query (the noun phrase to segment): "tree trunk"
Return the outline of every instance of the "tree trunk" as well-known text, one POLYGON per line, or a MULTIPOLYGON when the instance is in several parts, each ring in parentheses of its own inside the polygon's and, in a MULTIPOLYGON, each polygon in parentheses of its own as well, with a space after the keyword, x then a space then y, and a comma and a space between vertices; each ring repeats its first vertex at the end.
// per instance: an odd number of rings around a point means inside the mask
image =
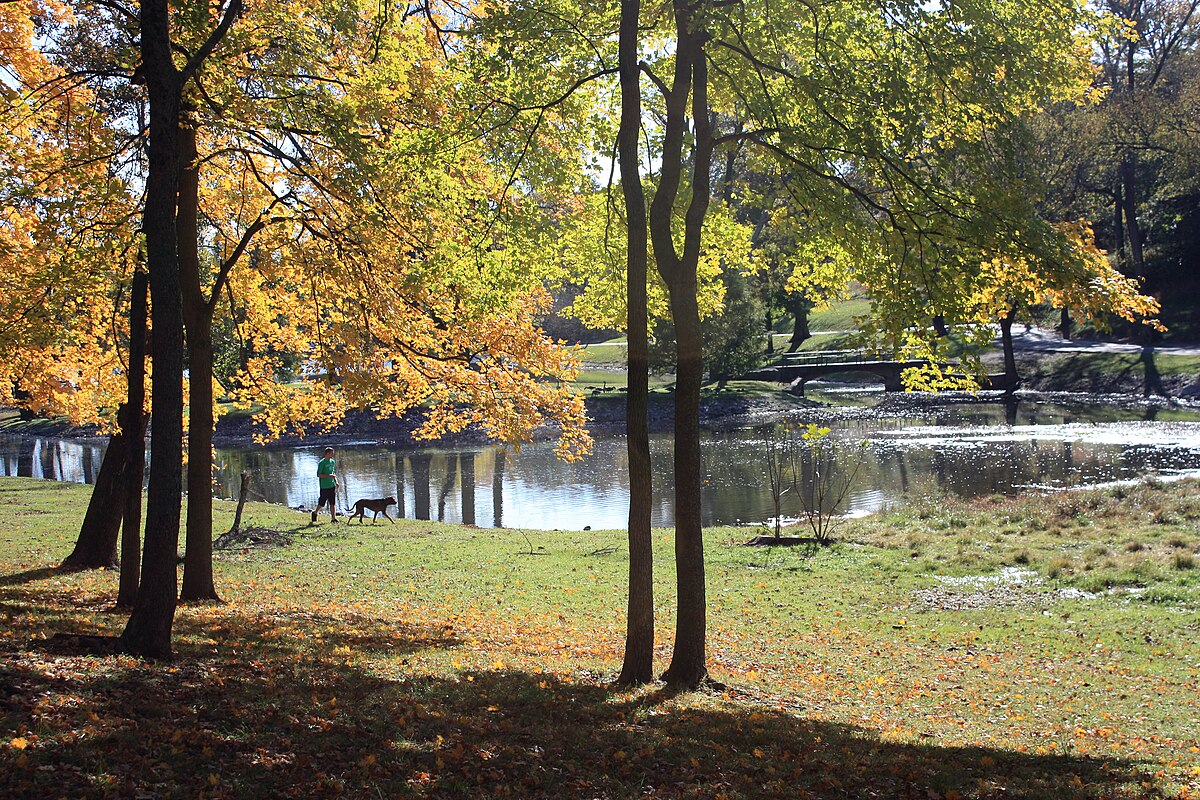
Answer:
POLYGON ((795 320, 792 335, 789 341, 788 353, 795 353, 800 347, 811 335, 808 318, 809 306, 805 300, 788 304, 795 320))
POLYGON ((411 457, 414 491, 414 518, 418 520, 430 520, 430 496, 431 456, 426 453, 414 453, 411 457))
MULTIPOLYGON (((464 525, 476 525, 475 506, 475 475, 474 468, 475 452, 465 452, 460 455, 461 487, 461 520, 464 525)), ((398 516, 403 516, 403 506, 398 507, 398 516)), ((399 503, 400 496, 396 495, 399 503)))
POLYGON ((402 519, 407 516, 405 494, 405 459, 401 455, 396 462, 396 490, 395 495, 397 502, 397 517, 402 519))
POLYGON ((1014 315, 1010 312, 1008 316, 1000 320, 1005 376, 1005 391, 1010 393, 1016 390, 1019 384, 1013 341, 1011 332, 1014 315))
POLYGON ((147 175, 143 221, 153 313, 153 370, 151 462, 142 574, 135 605, 120 641, 122 651, 151 658, 170 658, 172 625, 177 601, 177 553, 181 510, 183 423, 183 348, 182 305, 176 249, 175 218, 179 173, 179 125, 181 77, 174 65, 169 30, 169 14, 166 0, 140 0, 140 38, 142 70, 148 89, 150 124, 147 175))
POLYGON ((1060 311, 1060 321, 1057 329, 1064 340, 1070 340, 1073 324, 1069 308, 1064 307, 1060 311))
POLYGON ((1160 373, 1155 361, 1153 344, 1147 343, 1143 347, 1140 355, 1140 359, 1144 367, 1144 396, 1149 397, 1154 394, 1164 397, 1170 396, 1162 382, 1160 373))
POLYGON ((145 465, 145 445, 146 417, 144 413, 145 391, 145 363, 148 283, 146 273, 140 269, 134 272, 131 295, 130 330, 130 345, 125 418, 121 427, 129 433, 126 464, 127 474, 124 499, 124 522, 121 537, 121 569, 116 607, 124 609, 134 607, 140 580, 142 491, 145 465))
POLYGON ((707 65, 703 47, 708 35, 685 0, 675 0, 676 56, 672 87, 667 99, 659 185, 650 208, 649 228, 656 264, 668 288, 672 316, 675 327, 677 363, 674 426, 675 450, 674 458, 676 523, 675 540, 678 603, 675 639, 671 662, 663 677, 670 689, 696 689, 706 677, 706 607, 701 509, 702 463, 699 438, 699 400, 703 373, 702 338, 697 305, 697 272, 702 240, 702 229, 710 198, 713 139, 707 93, 707 65), (684 166, 683 143, 689 132, 693 136, 691 196, 684 219, 682 254, 677 253, 671 220, 684 166), (689 95, 691 100, 691 124, 687 121, 689 95))
POLYGON ((34 452, 38 441, 30 436, 19 444, 17 459, 16 475, 19 477, 33 477, 34 452))
POLYGON ((694 279, 690 284, 686 280, 671 287, 671 308, 677 336, 677 354, 674 429, 675 520, 675 548, 678 605, 674 648, 670 665, 663 677, 670 687, 695 688, 707 677, 705 644, 706 638, 706 602, 704 557, 701 515, 701 491, 703 471, 699 431, 699 404, 703 373, 702 338, 696 300, 694 279))
POLYGON ((196 327, 196 335, 188 334, 190 388, 188 436, 189 455, 187 470, 187 513, 185 533, 185 557, 180 599, 186 601, 219 600, 213 579, 212 442, 214 421, 212 379, 213 350, 211 332, 211 316, 206 306, 201 314, 202 318, 196 327))
POLYGON ((127 474, 126 460, 129 452, 124 426, 110 437, 74 549, 59 566, 64 569, 77 570, 117 567, 117 541, 121 525, 127 474))
POLYGON ((1118 256, 1118 264, 1124 264, 1126 260, 1125 243, 1126 239, 1124 230, 1123 211, 1124 206, 1121 188, 1118 183, 1113 193, 1113 214, 1115 249, 1118 256))
POLYGON ((1138 215, 1136 184, 1136 174, 1137 164, 1135 155, 1128 151, 1123 158, 1120 167, 1122 183, 1122 206, 1133 274, 1138 277, 1145 277, 1145 269, 1143 247, 1143 235, 1138 215))
POLYGON ((241 471, 239 478, 238 500, 235 514, 235 518, 231 527, 227 534, 235 537, 239 535, 244 506, 247 497, 250 474, 247 471, 241 471))
POLYGON ((619 63, 622 104, 618 148, 627 221, 627 354, 628 380, 626 425, 630 486, 628 526, 629 562, 626 639, 622 669, 616 683, 627 686, 644 684, 653 680, 654 626, 651 514, 653 497, 648 425, 648 331, 647 308, 648 249, 645 197, 640 177, 639 138, 641 122, 641 91, 638 59, 640 0, 622 0, 619 39, 619 63))
POLYGON ((220 600, 214 586, 212 560, 212 491, 213 373, 212 312, 201 287, 198 251, 199 174, 196 132, 194 125, 185 125, 180 132, 180 174, 176 220, 177 247, 184 322, 186 328, 189 372, 189 403, 186 530, 185 537, 185 559, 180 601, 220 600))

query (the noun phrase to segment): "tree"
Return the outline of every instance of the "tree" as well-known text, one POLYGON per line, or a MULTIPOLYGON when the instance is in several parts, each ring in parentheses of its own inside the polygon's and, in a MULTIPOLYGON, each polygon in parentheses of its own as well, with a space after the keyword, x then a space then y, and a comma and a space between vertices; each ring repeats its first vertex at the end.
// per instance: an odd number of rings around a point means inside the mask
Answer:
MULTIPOLYGON (((1163 327, 1153 318, 1159 307, 1154 299, 1140 294, 1138 282, 1121 274, 1095 245, 1091 230, 1084 224, 1058 226, 1054 228, 1068 245, 1047 260, 1040 262, 1026 255, 1011 256, 998 254, 981 265, 977 280, 977 290, 968 308, 976 324, 982 326, 998 318, 1001 328, 1005 374, 1004 387, 1011 391, 1019 384, 1011 328, 1017 316, 1040 304, 1073 311, 1077 317, 1101 326, 1106 326, 1106 315, 1114 314, 1129 322, 1139 322, 1152 329, 1163 327)), ((1053 252, 1048 245, 1042 252, 1053 252)))
MULTIPOLYGON (((926 278, 914 269, 914 251, 923 243, 967 238, 979 242, 1010 219, 990 215, 981 205, 986 175, 965 181, 950 168, 971 168, 946 144, 979 137, 1001 121, 1037 108, 1047 100, 1078 93, 1085 86, 1087 62, 1078 31, 1090 15, 1076 7, 1043 8, 1035 14, 986 4, 956 4, 932 9, 924 5, 829 4, 818 9, 674 4, 669 47, 659 48, 672 79, 659 78, 652 60, 645 69, 663 97, 658 184, 650 208, 649 229, 656 263, 667 287, 678 339, 676 413, 676 550, 679 609, 673 658, 664 678, 674 687, 696 686, 705 676, 703 547, 698 516, 701 468, 698 441, 698 397, 702 367, 696 273, 709 198, 714 150, 742 141, 767 151, 800 177, 789 186, 789 196, 813 220, 813 253, 822 264, 853 265, 870 283, 891 288, 888 306, 896 334, 918 315, 905 313, 926 300, 926 278), (729 132, 714 130, 714 107, 747 120, 729 132), (685 208, 681 226, 673 224, 676 202, 685 208)), ((941 303, 963 303, 963 294, 941 294, 941 303)))
MULTIPOLYGON (((376 14, 339 6, 311 15, 283 15, 295 36, 280 38, 266 25, 232 26, 233 11, 221 15, 222 46, 217 49, 209 13, 203 9, 182 10, 174 19, 179 51, 192 54, 167 82, 168 100, 190 103, 175 153, 183 186, 171 203, 176 220, 191 388, 188 541, 183 597, 212 597, 210 461, 212 424, 211 332, 218 301, 225 298, 248 360, 229 388, 253 400, 258 385, 274 389, 275 365, 307 362, 312 373, 332 378, 324 387, 283 392, 268 398, 270 430, 278 433, 294 422, 313 423, 314 396, 329 402, 323 422, 332 423, 350 405, 390 402, 393 414, 431 404, 436 413, 425 430, 431 435, 476 421, 488 424, 497 438, 525 439, 548 417, 564 422, 563 453, 575 453, 587 447, 581 403, 565 386, 573 363, 567 354, 539 333, 532 319, 545 300, 537 277, 514 279, 512 249, 529 214, 503 196, 507 190, 482 160, 462 151, 432 159, 445 93, 456 79, 421 31, 421 23, 383 10, 376 14), (309 309, 290 315, 296 326, 281 334, 276 315, 255 310, 282 307, 279 280, 301 289, 288 300, 304 304, 304 286, 315 303, 331 297, 341 313, 336 332, 353 341, 334 339, 309 309), (229 274, 255 235, 270 223, 281 229, 257 253, 267 275, 249 276, 234 289, 229 274), (364 304, 347 297, 345 276, 323 277, 345 266, 369 278, 354 295, 380 301, 381 315, 366 314, 364 304), (461 202, 500 212, 475 214, 471 226, 462 226, 461 202), (425 345, 452 327, 462 336, 438 346, 425 345), (370 353, 353 367, 343 360, 358 345, 370 353), (380 346, 379 330, 397 330, 390 350, 380 346), (413 130, 413 118, 422 114, 432 134, 413 130), (212 247, 222 258, 207 260, 200 250, 212 247), (396 166, 429 166, 399 175, 396 166), (348 387, 346 378, 355 368, 364 370, 348 387), (406 91, 412 100, 395 104, 397 93, 406 91), (404 267, 386 274, 380 262, 404 267), (497 255, 475 259, 482 247, 497 255), (409 80, 427 92, 407 91, 409 80), (429 303, 413 287, 426 287, 429 303), (380 294, 378 284, 397 290, 380 294)), ((121 75, 122 21, 137 15, 114 4, 79 37, 103 30, 108 64, 82 64, 74 75, 121 75)), ((76 392, 71 399, 94 410, 96 395, 76 392)), ((272 17, 279 9, 258 4, 253 11, 272 17)), ((69 30, 51 41, 75 42, 69 30)))
MULTIPOLYGON (((723 389, 726 383, 761 364, 764 348, 762 344, 763 332, 764 304, 751 283, 759 274, 743 272, 739 267, 733 266, 722 270, 719 277, 721 308, 702 319, 704 373, 708 382, 717 384, 717 389, 723 389)), ((655 368, 669 372, 674 370, 674 353, 675 337, 673 325, 669 319, 659 319, 654 328, 654 342, 651 348, 651 363, 655 368)))
POLYGON ((134 273, 131 295, 129 359, 128 363, 127 398, 119 416, 122 431, 127 434, 128 452, 125 465, 127 470, 121 544, 121 571, 116 605, 120 608, 132 608, 136 601, 140 578, 142 488, 145 463, 145 371, 146 331, 148 312, 148 278, 144 271, 139 270, 134 273))
POLYGON ((141 0, 139 11, 142 62, 140 75, 147 89, 150 122, 143 220, 153 324, 152 358, 153 370, 151 465, 141 580, 130 618, 119 642, 123 650, 152 658, 171 657, 171 633, 177 598, 176 557, 181 511, 183 440, 183 312, 176 221, 182 154, 180 147, 181 107, 184 87, 227 32, 242 9, 241 0, 232 0, 223 8, 221 20, 181 68, 175 66, 170 13, 166 0, 141 0))
POLYGON ((1096 231, 1098 243, 1111 252, 1125 273, 1145 280, 1145 290, 1163 299, 1165 317, 1189 325, 1194 312, 1191 290, 1197 274, 1186 267, 1196 248, 1188 241, 1192 227, 1184 221, 1197 208, 1200 189, 1194 177, 1200 138, 1195 131, 1197 79, 1200 75, 1200 5, 1190 0, 1114 0, 1099 4, 1115 22, 1096 50, 1096 76, 1092 92, 1085 100, 1060 104, 1033 121, 1037 173, 1044 177, 1042 208, 1050 219, 1064 221, 1086 217, 1096 231))
MULTIPOLYGON (((64 414, 76 422, 98 424, 112 431, 115 421, 110 412, 122 398, 124 378, 119 354, 126 331, 126 287, 137 247, 130 222, 135 208, 108 155, 116 149, 117 133, 106 125, 95 93, 76 82, 36 46, 38 34, 65 24, 71 15, 61 4, 5 4, 0 32, 4 37, 1 66, 10 76, 3 89, 7 106, 0 132, 0 190, 4 210, 0 220, 0 259, 5 266, 6 290, 0 303, 0 401, 45 413, 64 414)), ((117 534, 126 482, 126 430, 114 430, 75 548, 62 563, 68 569, 115 567, 117 534)))
MULTIPOLYGON (((1095 29, 1096 15, 1070 4, 1031 11, 982 3, 945 5, 838 2, 818 8, 713 4, 673 3, 669 17, 656 9, 643 15, 638 32, 654 42, 640 63, 645 150, 638 163, 653 174, 639 184, 649 199, 648 228, 654 263, 664 286, 677 340, 676 446, 678 614, 673 662, 664 676, 673 687, 696 686, 705 676, 703 550, 699 522, 690 511, 699 508, 698 392, 703 373, 699 299, 701 257, 720 153, 737 146, 768 156, 788 175, 782 198, 806 221, 797 232, 793 262, 808 284, 838 287, 853 275, 875 292, 879 339, 888 346, 932 353, 935 347, 911 327, 914 320, 939 320, 967 305, 984 254, 1016 239, 1019 253, 1043 241, 1023 242, 1017 237, 1026 207, 1008 208, 992 197, 986 136, 1006 122, 1086 91, 1089 79, 1087 31, 1095 29), (943 248, 958 254, 944 262, 930 257, 943 248)), ((605 62, 598 48, 597 62, 577 74, 598 76, 605 62)))
POLYGON ((630 559, 625 644, 622 667, 617 682, 623 685, 647 684, 653 677, 654 625, 651 516, 653 497, 648 428, 648 311, 647 307, 648 251, 646 208, 640 172, 639 140, 642 113, 638 43, 641 0, 622 0, 618 38, 618 63, 621 98, 621 123, 617 135, 627 233, 626 262, 627 403, 626 430, 630 480, 628 535, 630 559))

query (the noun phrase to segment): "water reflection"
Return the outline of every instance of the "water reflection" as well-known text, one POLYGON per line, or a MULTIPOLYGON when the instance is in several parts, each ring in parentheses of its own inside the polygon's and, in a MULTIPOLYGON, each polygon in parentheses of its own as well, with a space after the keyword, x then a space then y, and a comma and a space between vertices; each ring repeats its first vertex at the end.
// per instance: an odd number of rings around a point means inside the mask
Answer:
MULTIPOLYGON (((1024 402, 1017 404, 946 406, 911 416, 845 420, 834 424, 834 435, 847 442, 871 441, 849 499, 851 510, 870 510, 900 499, 905 493, 946 492, 967 496, 1019 492, 1033 487, 1087 484, 1165 471, 1200 469, 1200 415, 1183 422, 1175 411, 1162 414, 1159 421, 1146 421, 1144 412, 1108 412, 1108 421, 1080 422, 1098 417, 1091 411, 1024 402)), ((557 462, 549 445, 528 445, 515 452, 494 447, 399 450, 363 444, 338 447, 340 507, 349 507, 356 499, 395 496, 400 517, 490 526, 575 529, 625 527, 627 514, 628 474, 624 438, 608 437, 597 440, 595 452, 582 462, 557 462)), ((762 454, 765 428, 705 434, 705 478, 701 514, 705 525, 764 521, 774 513, 762 454)), ((286 449, 224 449, 217 452, 218 495, 233 495, 241 471, 250 472, 255 496, 291 506, 314 506, 318 494, 315 472, 323 442, 310 447, 286 449)), ((103 446, 56 439, 0 437, 1 474, 93 483, 102 457, 103 446)), ((651 445, 655 498, 653 524, 668 525, 673 521, 672 442, 669 436, 654 436, 651 445)))

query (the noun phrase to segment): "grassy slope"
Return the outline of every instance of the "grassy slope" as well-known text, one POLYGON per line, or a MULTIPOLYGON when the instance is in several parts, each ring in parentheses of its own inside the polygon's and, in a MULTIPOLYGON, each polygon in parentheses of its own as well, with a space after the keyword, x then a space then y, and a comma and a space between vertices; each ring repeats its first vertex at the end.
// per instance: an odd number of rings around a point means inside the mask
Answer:
POLYGON ((870 312, 870 300, 863 298, 855 298, 832 303, 826 308, 811 312, 809 316, 809 322, 810 330, 814 332, 829 331, 844 331, 857 329, 856 318, 868 316, 870 312))
MULTIPOLYGON (((1117 391, 1139 393, 1144 389, 1145 367, 1139 355, 1103 353, 1060 353, 1056 354, 1020 354, 1020 372, 1030 386, 1069 390, 1106 392, 1117 391)), ((1169 354, 1157 354, 1154 361, 1164 384, 1170 391, 1182 391, 1191 388, 1193 395, 1200 386, 1200 356, 1169 354)))
MULTIPOLYGON (((305 515, 272 506, 248 506, 248 524, 293 532, 290 547, 220 553, 216 570, 226 605, 181 608, 177 617, 178 660, 172 665, 47 653, 41 640, 56 631, 118 632, 124 619, 105 610, 116 590, 113 573, 61 574, 48 569, 68 551, 89 490, 25 479, 0 479, 0 611, 0 797, 157 796, 642 797, 1176 797, 1200 790, 1199 570, 1200 502, 1195 484, 964 504, 940 499, 845 525, 839 534, 849 542, 820 550, 743 548, 746 530, 708 530, 711 669, 731 687, 724 693, 665 698, 652 691, 614 692, 602 684, 619 667, 625 573, 624 534, 492 531, 418 522, 347 527, 310 526, 305 515), (984 583, 950 584, 933 577, 992 574, 1006 565, 1037 572, 1045 582, 1010 589, 984 583), (1109 585, 1147 589, 1076 600, 1051 594, 1063 588, 1099 589, 1109 585)), ((672 573, 669 534, 657 532, 656 545, 661 670, 669 654, 672 573)), ((231 504, 218 503, 218 528, 231 520, 231 504)))

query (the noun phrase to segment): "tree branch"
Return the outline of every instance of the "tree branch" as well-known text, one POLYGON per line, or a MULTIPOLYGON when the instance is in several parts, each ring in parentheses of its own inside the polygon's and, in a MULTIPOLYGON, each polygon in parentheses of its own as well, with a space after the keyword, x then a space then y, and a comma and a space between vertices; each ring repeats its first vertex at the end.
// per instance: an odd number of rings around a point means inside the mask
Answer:
POLYGON ((180 73, 180 82, 185 82, 191 78, 224 37, 243 9, 243 0, 230 0, 223 16, 217 26, 195 54, 191 56, 180 73))

